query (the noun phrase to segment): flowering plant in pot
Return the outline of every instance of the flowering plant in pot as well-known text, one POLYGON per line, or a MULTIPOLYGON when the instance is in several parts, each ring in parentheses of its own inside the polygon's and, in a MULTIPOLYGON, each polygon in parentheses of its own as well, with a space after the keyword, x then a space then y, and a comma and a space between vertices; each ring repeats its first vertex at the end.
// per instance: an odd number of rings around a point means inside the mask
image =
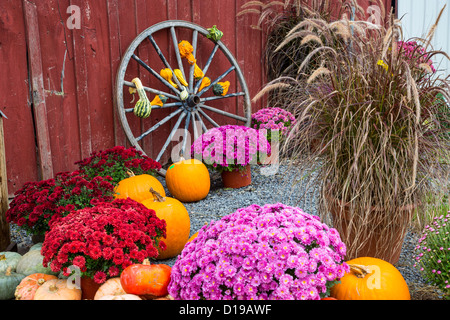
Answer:
POLYGON ((321 222, 317 216, 310 215, 299 208, 278 203, 261 206, 253 205, 240 209, 200 229, 196 238, 188 242, 172 268, 171 279, 168 289, 170 295, 175 299, 191 300, 206 299, 213 300, 288 299, 309 300, 320 299, 329 295, 329 289, 350 269, 344 261, 346 247, 336 230, 321 222))
POLYGON ((165 237, 166 227, 165 221, 158 218, 154 211, 135 201, 129 199, 117 199, 111 202, 98 203, 96 206, 75 211, 57 221, 46 235, 41 251, 44 257, 43 265, 48 266, 55 272, 62 271, 64 276, 69 276, 75 271, 74 267, 79 268, 81 277, 92 279, 98 284, 104 283, 109 278, 119 276, 123 269, 134 263, 141 263, 147 258, 156 258, 158 254, 158 248, 165 250, 165 244, 159 238, 165 237))
POLYGON ((93 178, 97 176, 103 176, 101 177, 111 176, 113 185, 117 185, 120 181, 129 177, 128 171, 132 171, 135 175, 148 174, 155 176, 157 171, 161 169, 161 164, 158 162, 145 155, 134 147, 126 148, 122 146, 115 146, 115 147, 93 153, 88 157, 75 163, 79 168, 79 170, 85 173, 89 178, 93 178))
POLYGON ((49 230, 53 223, 73 211, 87 207, 91 207, 95 205, 99 202, 109 202, 113 200, 114 188, 111 182, 111 178, 99 176, 91 179, 79 171, 63 172, 56 174, 55 178, 34 182, 26 182, 22 188, 15 192, 15 198, 10 202, 10 207, 6 213, 6 218, 9 223, 14 223, 28 233, 42 238, 49 230))
MULTIPOLYGON (((302 22, 307 31, 300 33, 306 43, 310 41, 321 45, 300 62, 298 72, 302 73, 312 59, 320 60, 320 66, 309 74, 306 83, 283 77, 267 85, 266 90, 280 82, 304 91, 304 95, 293 95, 291 100, 285 96, 285 107, 299 117, 283 147, 290 150, 300 173, 313 169, 318 174, 311 176, 321 188, 320 210, 325 219, 330 211, 333 216, 333 222, 347 246, 349 259, 364 255, 380 258, 395 264, 398 259, 403 241, 413 214, 421 214, 421 210, 413 211, 421 202, 425 192, 431 185, 446 185, 437 181, 445 176, 446 168, 440 165, 439 159, 449 157, 449 138, 442 134, 450 119, 439 119, 439 110, 441 104, 436 97, 441 94, 449 101, 449 80, 434 72, 429 60, 433 56, 448 55, 444 52, 430 50, 428 46, 432 32, 421 42, 422 51, 416 48, 417 55, 404 50, 401 24, 391 16, 379 26, 366 21, 350 20, 343 18, 332 22, 318 20, 302 22), (320 141, 320 148, 314 150, 309 147, 314 140, 320 141)), ((294 35, 296 30, 292 29, 290 36, 294 35)))
POLYGON ((271 147, 266 137, 257 130, 245 126, 229 125, 213 128, 204 133, 195 141, 191 147, 191 153, 192 157, 205 163, 208 168, 219 171, 225 179, 232 173, 240 176, 242 183, 232 184, 229 187, 239 187, 247 185, 251 182, 251 176, 250 165, 255 164, 264 157, 270 154, 271 147))
POLYGON ((267 139, 270 143, 272 140, 272 133, 275 132, 278 137, 277 141, 281 140, 280 138, 286 137, 288 133, 290 127, 295 124, 295 117, 288 111, 284 109, 276 107, 272 107, 270 108, 263 108, 252 114, 251 119, 251 127, 257 130, 262 129, 267 130, 267 139))

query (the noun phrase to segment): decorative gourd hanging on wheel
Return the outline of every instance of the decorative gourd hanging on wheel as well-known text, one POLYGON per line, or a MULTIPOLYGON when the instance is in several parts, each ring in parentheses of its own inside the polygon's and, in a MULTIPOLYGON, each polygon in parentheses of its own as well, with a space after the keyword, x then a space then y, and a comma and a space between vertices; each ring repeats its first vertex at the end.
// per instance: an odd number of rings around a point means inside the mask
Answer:
POLYGON ((230 84, 229 80, 224 82, 219 82, 214 85, 212 90, 215 96, 224 96, 227 94, 230 84))
POLYGON ((171 70, 169 69, 171 68, 165 68, 160 71, 161 78, 162 77, 172 85, 173 87, 178 88, 178 85, 176 84, 172 81, 173 75, 171 70))
MULTIPOLYGON (((142 118, 146 118, 150 115, 151 111, 151 104, 146 94, 143 86, 139 78, 135 78, 131 81, 136 85, 136 90, 139 96, 139 99, 136 104, 133 111, 135 115, 142 118)), ((132 90, 129 91, 132 92, 132 90)))
POLYGON ((165 96, 161 94, 158 95, 157 94, 153 100, 152 99, 151 106, 158 106, 162 107, 167 100, 168 98, 165 96))
POLYGON ((179 80, 180 84, 181 84, 186 87, 188 86, 188 84, 184 78, 181 70, 179 69, 174 69, 174 73, 178 80, 179 80))
POLYGON ((190 65, 192 65, 196 63, 196 60, 193 54, 193 47, 188 41, 184 40, 178 44, 180 55, 180 56, 187 59, 190 65))
POLYGON ((222 38, 223 34, 223 32, 218 29, 217 29, 216 25, 213 25, 213 27, 207 29, 209 33, 206 37, 216 42, 220 40, 222 38))

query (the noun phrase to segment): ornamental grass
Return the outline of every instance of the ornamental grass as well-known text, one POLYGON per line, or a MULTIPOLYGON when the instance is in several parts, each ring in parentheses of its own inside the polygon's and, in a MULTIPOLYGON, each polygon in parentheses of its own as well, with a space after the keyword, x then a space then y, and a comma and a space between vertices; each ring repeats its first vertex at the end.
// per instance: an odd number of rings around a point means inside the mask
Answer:
MULTIPOLYGON (((450 119, 442 116, 440 110, 450 102, 450 80, 433 71, 432 59, 438 56, 449 58, 448 54, 432 48, 430 43, 441 13, 425 38, 404 39, 400 21, 390 15, 382 18, 381 25, 358 19, 350 20, 346 14, 333 21, 316 18, 303 20, 289 31, 284 42, 275 50, 280 50, 294 39, 301 39, 304 44, 313 43, 313 49, 303 60, 297 60, 295 54, 291 55, 292 60, 298 61, 297 76, 281 76, 270 82, 261 92, 266 93, 288 85, 290 89, 283 97, 283 105, 298 119, 282 148, 291 154, 301 172, 313 170, 317 173, 315 177, 321 188, 320 213, 327 219, 331 206, 326 197, 331 196, 346 204, 352 214, 350 223, 358 232, 356 239, 344 239, 350 252, 357 252, 376 227, 374 223, 374 208, 378 209, 377 222, 384 226, 378 236, 378 251, 387 250, 388 245, 395 236, 390 226, 401 225, 405 230, 409 225, 403 221, 404 216, 398 208, 415 207, 419 217, 423 214, 420 205, 427 190, 444 186, 448 181, 448 166, 442 163, 441 159, 448 159, 449 149, 448 126, 450 119), (318 66, 309 72, 310 64, 318 66)), ((359 10, 355 2, 357 14, 359 10)))

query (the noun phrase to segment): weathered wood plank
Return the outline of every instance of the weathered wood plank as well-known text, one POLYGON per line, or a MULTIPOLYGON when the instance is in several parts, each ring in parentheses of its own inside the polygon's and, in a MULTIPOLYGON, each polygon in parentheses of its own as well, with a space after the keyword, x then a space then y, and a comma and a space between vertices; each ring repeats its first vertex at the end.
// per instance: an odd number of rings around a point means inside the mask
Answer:
POLYGON ((5 152, 5 146, 3 124, 3 117, 0 113, 0 251, 4 251, 10 244, 10 229, 9 225, 6 220, 6 212, 9 208, 8 193, 7 178, 7 174, 5 152))
POLYGON ((32 92, 32 98, 34 111, 39 160, 40 171, 42 179, 47 179, 53 177, 52 149, 51 151, 49 128, 47 121, 47 110, 44 89, 41 51, 37 10, 36 5, 26 0, 23 0, 24 9, 29 62, 31 82, 32 92))

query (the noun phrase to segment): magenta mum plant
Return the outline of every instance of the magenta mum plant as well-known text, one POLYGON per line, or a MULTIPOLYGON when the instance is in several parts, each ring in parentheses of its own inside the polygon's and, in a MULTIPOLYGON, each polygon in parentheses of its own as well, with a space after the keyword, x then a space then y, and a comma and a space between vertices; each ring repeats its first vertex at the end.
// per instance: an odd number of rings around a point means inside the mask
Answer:
POLYGON ((295 117, 289 111, 276 107, 271 108, 265 108, 261 109, 254 113, 251 117, 251 127, 258 130, 263 129, 267 130, 267 139, 270 143, 272 139, 272 131, 278 132, 278 137, 279 139, 287 135, 291 126, 295 124, 295 117))
POLYGON ((337 231, 320 222, 318 217, 306 213, 299 208, 278 203, 262 206, 254 205, 240 209, 218 221, 214 221, 200 230, 197 237, 186 245, 172 268, 171 281, 168 287, 169 294, 176 299, 188 300, 207 299, 211 300, 290 299, 306 300, 317 299, 329 295, 329 290, 350 269, 344 261, 346 248, 337 231))
POLYGON ((192 157, 201 160, 209 168, 220 171, 232 171, 236 169, 243 170, 245 166, 252 164, 256 164, 270 154, 270 144, 265 136, 258 130, 244 126, 232 125, 227 125, 219 127, 213 128, 204 133, 195 141, 191 147, 191 153, 192 157))

